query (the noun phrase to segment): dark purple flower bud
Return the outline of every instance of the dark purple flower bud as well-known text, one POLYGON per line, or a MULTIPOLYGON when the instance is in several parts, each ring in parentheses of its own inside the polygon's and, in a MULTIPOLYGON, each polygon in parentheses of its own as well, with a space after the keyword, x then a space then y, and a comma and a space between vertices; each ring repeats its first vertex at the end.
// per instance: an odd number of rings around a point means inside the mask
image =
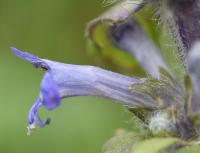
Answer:
POLYGON ((29 130, 35 128, 35 125, 42 127, 49 123, 49 118, 46 122, 41 121, 37 114, 38 108, 43 104, 48 110, 52 110, 59 106, 62 98, 76 96, 99 96, 115 100, 121 102, 122 104, 131 108, 147 108, 152 109, 158 107, 156 102, 152 98, 146 94, 132 91, 129 88, 129 86, 135 84, 144 82, 145 81, 126 76, 99 68, 92 66, 85 66, 66 64, 43 59, 37 57, 28 53, 22 52, 15 48, 12 48, 12 50, 15 54, 15 55, 24 60, 27 60, 35 66, 45 68, 46 72, 41 83, 41 88, 39 97, 35 103, 30 110, 28 120, 28 126, 29 130))

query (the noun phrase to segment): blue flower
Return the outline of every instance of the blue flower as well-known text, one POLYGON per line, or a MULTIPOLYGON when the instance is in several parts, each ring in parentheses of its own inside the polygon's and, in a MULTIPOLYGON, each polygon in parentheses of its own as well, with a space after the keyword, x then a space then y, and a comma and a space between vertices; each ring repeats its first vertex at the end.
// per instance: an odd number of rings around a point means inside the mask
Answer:
MULTIPOLYGON (((43 122, 38 115, 38 110, 40 106, 44 106, 47 110, 52 110, 59 106, 63 98, 74 96, 99 96, 111 99, 121 103, 129 108, 149 129, 153 133, 160 133, 167 132, 167 134, 189 140, 197 137, 199 121, 200 105, 199 101, 200 97, 200 73, 199 69, 200 65, 200 45, 197 22, 200 18, 192 16, 200 14, 196 8, 196 4, 189 1, 182 5, 177 2, 173 5, 166 3, 151 1, 150 3, 156 9, 158 14, 170 23, 170 29, 173 33, 175 42, 179 51, 180 60, 184 66, 184 74, 181 78, 177 78, 169 68, 161 55, 159 48, 151 41, 137 22, 132 16, 145 5, 149 2, 148 1, 140 0, 137 4, 126 1, 121 1, 109 11, 91 22, 88 26, 86 33, 92 45, 96 49, 106 52, 110 50, 110 44, 126 53, 133 55, 137 61, 145 71, 150 76, 144 79, 133 78, 92 66, 87 66, 73 65, 61 63, 39 58, 31 54, 20 51, 14 47, 12 50, 16 56, 31 63, 36 67, 40 67, 47 70, 42 80, 39 96, 29 111, 28 120, 28 133, 37 126, 41 128, 50 123, 50 118, 43 122), (100 32, 104 32, 109 42, 104 45, 104 42, 96 38, 96 28, 100 32), (168 16, 156 7, 164 5, 168 10, 168 16), (183 10, 189 9, 194 11, 184 11, 177 13, 174 8, 178 9, 179 7, 183 10), (190 22, 182 22, 190 17, 190 22), (97 28, 103 25, 102 29, 97 28), (188 3, 191 6, 184 5, 188 3)), ((113 62, 118 61, 113 58, 114 54, 109 53, 110 58, 113 62)))
POLYGON ((40 67, 46 70, 46 72, 41 82, 41 84, 39 96, 36 101, 31 108, 29 112, 28 119, 28 129, 30 134, 31 130, 38 126, 43 127, 49 123, 50 119, 43 121, 39 118, 38 114, 38 110, 40 106, 44 106, 47 110, 52 110, 59 106, 63 98, 75 96, 99 96, 111 99, 120 102, 124 105, 133 108, 140 107, 155 108, 158 106, 153 99, 149 96, 145 94, 131 91, 129 88, 130 85, 145 82, 142 80, 126 76, 99 68, 92 66, 84 66, 67 64, 61 63, 39 58, 35 56, 25 52, 23 52, 15 48, 12 48, 13 53, 20 58, 28 61, 36 67, 40 67))

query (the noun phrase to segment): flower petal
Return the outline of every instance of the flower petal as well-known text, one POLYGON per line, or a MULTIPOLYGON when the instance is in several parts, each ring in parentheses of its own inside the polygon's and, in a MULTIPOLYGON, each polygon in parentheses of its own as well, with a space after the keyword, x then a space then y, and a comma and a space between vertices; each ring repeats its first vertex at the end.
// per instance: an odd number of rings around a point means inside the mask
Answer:
MULTIPOLYGON (((16 54, 23 59, 27 60, 32 63, 32 61, 39 61, 33 64, 40 65, 40 66, 44 65, 48 68, 47 71, 48 74, 45 74, 41 86, 41 95, 43 99, 47 94, 48 96, 43 100, 43 104, 48 103, 49 102, 45 102, 45 99, 50 99, 51 103, 53 102, 52 99, 56 99, 56 104, 50 104, 53 106, 59 105, 59 100, 57 93, 46 93, 47 90, 45 89, 50 87, 53 92, 58 90, 60 98, 75 96, 99 96, 109 98, 117 101, 129 107, 139 107, 156 108, 157 104, 150 98, 150 96, 135 92, 134 92, 129 89, 130 85, 144 82, 144 80, 141 80, 130 77, 102 69, 97 67, 91 66, 84 66, 68 64, 61 63, 43 59, 38 58, 36 56, 29 61, 30 58, 24 58, 24 56, 29 56, 33 57, 33 55, 19 51, 14 50, 16 54), (49 86, 48 80, 52 84, 49 86)), ((48 110, 50 106, 47 104, 47 105, 44 105, 48 110)))
POLYGON ((28 61, 32 64, 37 68, 38 67, 42 67, 46 69, 49 69, 47 65, 45 64, 47 63, 45 63, 39 58, 38 57, 25 52, 22 52, 16 48, 12 47, 11 49, 14 54, 18 57, 24 60, 28 61))
POLYGON ((29 121, 29 128, 30 130, 35 127, 34 124, 38 125, 39 127, 43 127, 50 122, 48 120, 44 122, 37 116, 38 109, 42 104, 49 110, 53 109, 60 105, 60 99, 73 96, 98 96, 108 98, 116 101, 130 108, 140 108, 155 109, 159 108, 156 101, 151 98, 148 94, 142 93, 135 91, 131 91, 130 85, 141 83, 145 82, 142 80, 126 76, 99 68, 92 66, 85 66, 66 64, 52 61, 39 58, 33 55, 19 51, 21 50, 13 49, 13 52, 19 57, 23 59, 28 61, 37 67, 44 67, 47 71, 45 74, 41 83, 41 87, 40 96, 36 102, 30 110, 28 119, 29 121))
POLYGON ((28 136, 32 131, 34 129, 38 126, 41 128, 49 124, 50 123, 50 119, 49 117, 46 121, 42 121, 38 115, 38 110, 42 103, 40 98, 37 99, 37 100, 33 105, 29 111, 28 118, 28 134, 27 132, 28 136))

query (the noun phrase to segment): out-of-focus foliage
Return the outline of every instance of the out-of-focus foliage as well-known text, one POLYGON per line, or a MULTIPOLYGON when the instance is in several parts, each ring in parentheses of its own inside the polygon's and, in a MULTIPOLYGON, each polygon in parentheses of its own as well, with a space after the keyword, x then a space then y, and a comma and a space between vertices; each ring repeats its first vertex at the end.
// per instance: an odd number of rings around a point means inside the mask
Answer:
POLYGON ((137 142, 138 140, 139 142, 139 139, 135 133, 126 131, 122 129, 118 129, 120 130, 116 131, 115 136, 110 139, 110 140, 105 143, 102 149, 102 153, 129 153, 131 152, 133 148, 133 144, 137 142))
POLYGON ((198 145, 194 145, 196 146, 188 146, 177 151, 176 153, 199 153, 200 149, 200 146, 198 145))
POLYGON ((178 141, 178 139, 174 138, 170 138, 171 137, 167 138, 155 138, 149 139, 139 142, 137 142, 137 143, 133 145, 133 149, 132 153, 146 153, 148 150, 148 153, 158 153, 165 149, 171 145, 177 143, 178 141))

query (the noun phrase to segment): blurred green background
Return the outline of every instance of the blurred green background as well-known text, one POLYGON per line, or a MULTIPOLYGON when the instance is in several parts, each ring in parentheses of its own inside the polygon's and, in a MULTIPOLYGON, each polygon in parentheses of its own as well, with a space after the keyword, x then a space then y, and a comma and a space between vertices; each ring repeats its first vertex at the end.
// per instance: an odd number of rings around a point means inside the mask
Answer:
POLYGON ((49 115, 52 119, 51 125, 43 129, 36 130, 31 136, 26 136, 27 116, 29 109, 38 95, 40 81, 43 75, 43 72, 34 68, 28 63, 20 60, 13 55, 10 50, 11 46, 33 53, 41 57, 68 63, 81 64, 88 64, 95 65, 94 60, 87 55, 85 44, 84 31, 87 22, 99 15, 105 9, 102 5, 102 0, 22 0, 0 0, 0 153, 84 153, 96 153, 100 152, 102 144, 111 137, 116 129, 121 128, 131 128, 131 114, 125 111, 123 107, 108 100, 96 97, 82 97, 65 99, 60 107, 54 111, 49 112, 44 109, 40 109, 40 114, 44 119, 49 115))

